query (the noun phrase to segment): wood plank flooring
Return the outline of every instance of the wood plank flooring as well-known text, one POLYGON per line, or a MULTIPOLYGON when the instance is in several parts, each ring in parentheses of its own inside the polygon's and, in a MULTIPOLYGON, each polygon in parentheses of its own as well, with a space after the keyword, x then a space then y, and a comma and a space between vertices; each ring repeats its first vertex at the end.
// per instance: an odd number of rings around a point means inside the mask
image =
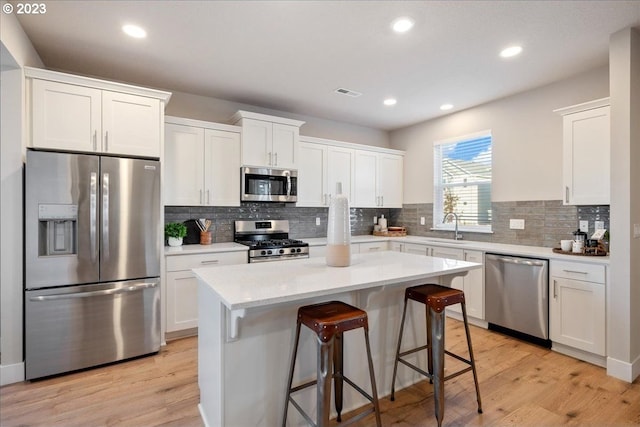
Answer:
MULTIPOLYGON (((631 384, 607 376, 604 369, 483 329, 472 327, 472 338, 478 369, 484 414, 478 414, 471 374, 464 374, 447 382, 445 386, 445 426, 481 426, 640 425, 640 379, 631 384)), ((33 426, 162 426, 203 427, 197 408, 199 397, 197 382, 197 337, 172 341, 156 355, 86 371, 38 381, 13 384, 0 388, 0 427, 33 426)), ((396 393, 395 403, 384 397, 381 401, 383 426, 405 427, 435 425, 432 386, 426 381, 396 393)), ((447 349, 465 355, 464 331, 460 322, 447 319, 447 349)), ((361 427, 375 425, 370 415, 356 425, 361 427)), ((447 370, 454 370, 456 361, 447 358, 447 370)))

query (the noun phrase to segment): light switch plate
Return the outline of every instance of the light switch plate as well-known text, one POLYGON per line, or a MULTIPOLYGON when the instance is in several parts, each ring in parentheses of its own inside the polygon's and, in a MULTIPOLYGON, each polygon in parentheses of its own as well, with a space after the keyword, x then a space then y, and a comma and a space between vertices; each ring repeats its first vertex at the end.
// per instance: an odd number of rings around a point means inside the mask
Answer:
POLYGON ((510 229, 515 229, 524 230, 525 228, 525 220, 523 219, 510 219, 510 224, 509 222, 510 229))
POLYGON ((321 221, 319 217, 316 217, 316 226, 317 226, 321 225, 321 221))
POLYGON ((420 217, 420 225, 424 225, 426 224, 425 219, 425 217, 420 217))
POLYGON ((604 229, 604 221, 595 221, 595 230, 602 229, 604 229))
POLYGON ((586 220, 580 220, 579 224, 579 228, 581 232, 588 232, 589 230, 589 222, 586 220))

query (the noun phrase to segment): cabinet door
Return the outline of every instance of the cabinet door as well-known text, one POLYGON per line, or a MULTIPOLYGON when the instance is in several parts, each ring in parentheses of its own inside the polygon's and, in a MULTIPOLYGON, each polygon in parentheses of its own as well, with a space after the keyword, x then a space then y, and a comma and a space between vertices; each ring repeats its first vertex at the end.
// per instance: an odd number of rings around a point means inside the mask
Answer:
POLYGON ((550 335, 552 341, 603 356, 605 355, 605 288, 604 284, 552 277, 552 287, 553 297, 550 301, 550 335))
POLYGON ((328 205, 327 184, 327 146, 319 144, 300 142, 300 156, 298 164, 298 200, 296 206, 303 207, 315 207, 328 205))
POLYGON ((204 204, 204 190, 203 186, 204 178, 204 130, 200 128, 166 123, 165 128, 164 185, 164 205, 193 206, 204 204))
POLYGON ((272 148, 273 127, 271 122, 245 118, 241 121, 242 131, 242 164, 245 166, 272 166, 273 155, 272 148))
POLYGON ((101 120, 101 90, 41 80, 33 79, 32 84, 32 135, 31 146, 41 148, 93 152, 101 150, 101 137, 102 133, 101 120))
POLYGON ((327 191, 329 200, 336 193, 336 183, 342 182, 342 193, 352 202, 354 174, 354 160, 355 154, 353 149, 337 147, 328 147, 328 186, 327 191))
POLYGON ((171 332, 198 327, 197 283, 197 278, 189 271, 167 272, 166 325, 166 331, 171 332))
POLYGON ((605 106, 597 108, 563 116, 563 180, 565 185, 564 204, 576 205, 610 204, 610 106, 605 106))
POLYGON ((378 159, 378 189, 379 205, 389 208, 402 208, 403 198, 403 156, 388 154, 379 154, 378 159))
MULTIPOLYGON (((466 307, 468 315, 478 319, 484 319, 484 268, 469 271, 463 278, 466 307)), ((475 251, 464 251, 464 261, 479 263, 484 264, 484 259, 483 252, 475 251)))
MULTIPOLYGON (((464 251, 460 249, 456 249, 437 247, 433 247, 431 256, 436 257, 458 260, 464 260, 464 251)), ((459 276, 452 279, 451 283, 451 287, 457 289, 464 291, 464 278, 459 276)), ((460 312, 459 306, 452 307, 446 308, 449 310, 460 312)))
POLYGON ((299 127, 277 123, 273 123, 272 126, 273 131, 272 142, 272 158, 271 165, 278 168, 289 168, 296 169, 298 164, 299 138, 299 127))
POLYGON ((378 196, 377 186, 378 172, 378 153, 361 150, 355 150, 354 171, 354 190, 352 204, 355 207, 365 208, 381 206, 380 200, 378 196))
POLYGON ((240 181, 239 176, 241 156, 240 135, 234 132, 206 129, 204 133, 204 188, 204 204, 216 206, 240 206, 240 181))
POLYGON ((160 130, 161 124, 160 100, 156 99, 133 95, 107 91, 103 91, 102 98, 103 152, 114 154, 119 154, 160 158, 161 136, 160 130))

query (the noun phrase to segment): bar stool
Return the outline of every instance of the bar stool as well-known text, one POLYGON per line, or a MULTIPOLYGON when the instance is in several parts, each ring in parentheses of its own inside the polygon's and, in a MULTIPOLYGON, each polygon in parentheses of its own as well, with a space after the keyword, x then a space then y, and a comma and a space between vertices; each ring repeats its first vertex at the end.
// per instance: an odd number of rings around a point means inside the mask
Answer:
POLYGON ((350 305, 339 301, 328 302, 300 307, 298 311, 295 343, 290 367, 282 426, 285 426, 289 401, 311 425, 319 427, 329 426, 331 387, 331 379, 334 379, 335 394, 334 398, 337 415, 337 421, 341 422, 341 417, 343 398, 343 381, 350 385, 372 403, 372 407, 351 419, 343 425, 351 424, 374 411, 377 427, 381 426, 380 414, 368 333, 368 320, 366 312, 350 305), (371 396, 345 376, 343 370, 343 332, 363 327, 365 340, 372 394, 371 396), (317 379, 292 388, 292 384, 301 328, 302 323, 315 333, 318 345, 317 360, 317 379), (317 425, 313 422, 291 395, 293 393, 317 384, 317 425))
POLYGON ((439 426, 441 426, 444 413, 444 381, 448 380, 471 370, 474 378, 478 407, 478 413, 482 413, 481 400, 466 311, 464 292, 460 290, 434 284, 427 284, 407 288, 405 292, 404 306, 392 378, 391 401, 395 400, 395 384, 398 362, 402 363, 430 379, 434 386, 435 414, 439 426), (426 305, 427 335, 427 345, 400 352, 408 300, 412 300, 426 305), (469 355, 469 360, 444 349, 444 308, 457 303, 461 304, 469 355), (428 372, 403 359, 403 357, 425 349, 428 349, 428 372), (444 372, 444 354, 454 357, 469 366, 445 377, 444 372))

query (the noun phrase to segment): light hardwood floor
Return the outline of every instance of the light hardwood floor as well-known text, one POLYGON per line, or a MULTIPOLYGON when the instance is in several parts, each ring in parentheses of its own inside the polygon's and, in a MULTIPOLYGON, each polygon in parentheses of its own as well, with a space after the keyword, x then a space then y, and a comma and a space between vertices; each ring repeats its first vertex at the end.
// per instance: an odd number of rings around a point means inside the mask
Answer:
MULTIPOLYGON (((472 326, 472 339, 478 367, 484 414, 478 414, 471 374, 465 374, 447 382, 445 386, 445 426, 477 426, 640 425, 640 379, 632 385, 607 376, 604 369, 495 333, 472 326)), ((14 384, 0 388, 0 426, 5 427, 30 426, 202 426, 197 407, 199 396, 197 381, 197 338, 186 338, 170 342, 158 355, 39 381, 14 384)), ((383 425, 398 427, 435 425, 432 387, 426 380, 414 386, 396 393, 396 401, 391 403, 387 397, 380 399, 383 425)), ((465 355, 464 331, 459 322, 447 319, 447 348, 465 355)), ((372 416, 356 425, 363 426, 374 425, 372 416)), ((453 362, 447 358, 447 369, 455 369, 453 362)))

